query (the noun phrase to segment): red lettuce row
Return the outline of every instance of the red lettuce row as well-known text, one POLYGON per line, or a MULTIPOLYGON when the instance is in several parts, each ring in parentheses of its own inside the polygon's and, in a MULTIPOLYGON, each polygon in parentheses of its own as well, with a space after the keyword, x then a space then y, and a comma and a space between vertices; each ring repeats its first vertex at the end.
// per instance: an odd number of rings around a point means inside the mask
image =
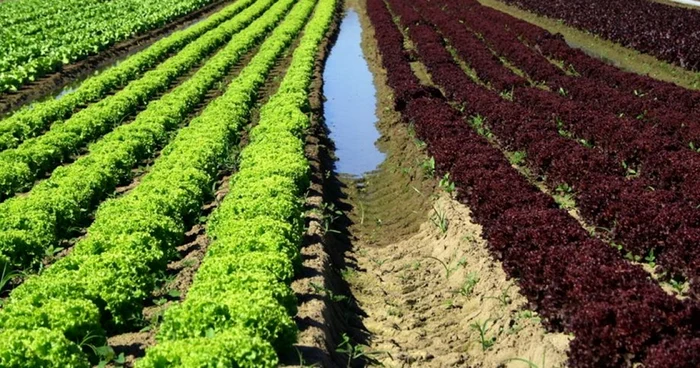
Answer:
MULTIPOLYGON (((507 69, 468 28, 476 22, 481 24, 473 31, 490 37, 498 33, 492 23, 483 23, 480 17, 469 16, 467 23, 457 20, 474 11, 450 7, 450 2, 442 1, 417 3, 420 13, 433 24, 439 25, 439 29, 462 59, 466 60, 481 80, 487 82, 496 90, 515 89, 515 100, 526 106, 541 106, 539 110, 549 117, 550 111, 556 113, 551 118, 559 118, 575 134, 615 155, 616 160, 630 166, 643 167, 642 174, 647 180, 647 186, 677 191, 686 199, 694 203, 700 202, 700 156, 688 150, 663 128, 650 124, 642 124, 635 119, 602 112, 606 108, 600 104, 582 103, 574 99, 567 99, 556 93, 523 86, 525 80, 507 69), (484 29, 488 31, 483 34, 479 32, 484 29)), ((516 39, 506 39, 498 49, 518 50, 525 55, 533 53, 516 39)), ((567 85, 577 85, 579 81, 585 84, 591 82, 585 78, 568 77, 554 71, 549 76, 554 79, 566 79, 572 81, 567 85)), ((548 61, 540 56, 533 58, 546 65, 552 66, 548 61)), ((591 86, 591 90, 601 89, 607 86, 591 86)))
MULTIPOLYGON (((620 259, 619 255, 599 240, 593 239, 564 211, 557 209, 552 199, 537 190, 513 169, 501 153, 469 128, 447 102, 428 89, 423 93, 416 93, 417 80, 413 74, 402 72, 408 61, 401 47, 403 41, 395 28, 391 30, 392 18, 381 0, 368 0, 368 8, 382 55, 382 62, 390 77, 389 82, 399 99, 405 119, 414 123, 418 134, 426 141, 440 171, 449 171, 460 189, 460 199, 472 209, 475 219, 483 225, 492 253, 503 262, 505 270, 510 276, 518 278, 521 289, 531 303, 544 317, 551 328, 573 332, 576 337, 571 345, 570 364, 576 367, 620 367, 639 360, 649 367, 693 367, 700 363, 697 347, 699 343, 697 321, 700 316, 697 305, 690 300, 681 301, 664 293, 641 269, 620 259), (410 94, 403 90, 404 85, 413 89, 410 94)), ((418 45, 420 56, 433 58, 433 52, 441 49, 425 43, 431 30, 420 23, 420 19, 406 5, 397 0, 391 2, 392 8, 408 28, 413 41, 418 45)), ((480 92, 469 83, 461 86, 471 92, 480 92)))
MULTIPOLYGON (((568 76, 535 50, 524 45, 517 37, 517 33, 509 31, 512 23, 518 23, 512 28, 520 29, 519 21, 515 18, 484 6, 473 0, 461 0, 457 3, 441 2, 446 15, 456 15, 460 21, 477 33, 482 34, 490 46, 538 81, 544 81, 555 91, 562 91, 571 99, 587 103, 591 108, 616 114, 622 114, 634 117, 640 116, 647 125, 660 127, 664 133, 682 142, 687 146, 691 143, 695 146, 700 146, 700 115, 687 108, 656 99, 640 98, 644 93, 640 90, 622 91, 606 85, 603 81, 585 76, 576 77, 568 76)), ((689 95, 695 92, 685 91, 689 95)))
POLYGON ((503 100, 495 93, 473 83, 457 65, 442 44, 443 40, 411 7, 399 14, 402 22, 406 25, 412 39, 419 46, 421 59, 427 66, 435 82, 443 88, 450 99, 465 104, 466 112, 473 115, 479 114, 486 117, 488 124, 504 146, 509 150, 526 152, 533 171, 544 177, 553 188, 565 183, 572 187, 577 194, 579 208, 586 219, 597 226, 611 229, 611 236, 628 250, 640 256, 654 254, 661 266, 673 276, 683 276, 689 279, 691 284, 691 293, 696 294, 700 285, 700 249, 692 246, 700 241, 700 222, 696 208, 680 198, 672 191, 657 189, 652 191, 641 181, 625 180, 625 170, 611 157, 585 147, 572 140, 560 136, 557 128, 551 121, 520 105, 503 100))
MULTIPOLYGON (((526 151, 537 169, 554 186, 564 183, 574 186, 581 200, 579 204, 587 220, 599 226, 613 229, 613 237, 639 256, 654 254, 659 257, 659 264, 674 274, 690 278, 693 291, 697 292, 700 270, 700 253, 690 245, 700 240, 699 223, 694 219, 700 190, 697 173, 700 173, 700 159, 696 153, 682 149, 672 141, 657 137, 653 128, 593 111, 589 111, 572 101, 566 101, 576 106, 575 111, 566 110, 566 106, 559 105, 560 99, 557 95, 534 89, 518 88, 516 96, 519 101, 537 112, 511 106, 493 94, 480 100, 474 98, 485 91, 472 92, 461 87, 471 82, 451 60, 451 55, 441 48, 441 40, 432 32, 423 44, 435 79, 458 101, 477 104, 481 103, 484 108, 474 110, 481 114, 492 111, 495 124, 507 122, 494 128, 508 148, 526 151), (578 128, 576 133, 594 132, 595 136, 581 134, 589 139, 594 137, 607 142, 613 156, 585 148, 558 136, 558 129, 548 115, 553 110, 563 116, 570 127, 578 128), (631 182, 621 179, 625 173, 619 163, 621 158, 630 160, 627 164, 643 163, 643 177, 631 182), (625 193, 625 196, 611 197, 605 193, 625 193), (651 187, 655 192, 649 193, 651 187)), ((420 18, 402 14, 402 19, 408 24, 420 23, 420 18)), ((421 14, 431 18, 428 6, 421 6, 421 14)), ((478 47, 469 54, 462 54, 471 62, 471 56, 480 52, 478 47)), ((482 52, 489 52, 482 47, 482 52)))
POLYGON ((514 4, 539 14, 557 19, 561 19, 569 25, 595 34, 645 53, 651 54, 659 58, 692 70, 700 70, 700 12, 643 0, 508 0, 504 2, 514 4))
POLYGON ((563 61, 583 76, 592 78, 629 95, 635 95, 645 100, 657 101, 681 111, 692 110, 696 113, 700 113, 700 92, 688 90, 668 82, 661 81, 642 75, 623 71, 586 54, 580 50, 569 46, 560 34, 553 35, 547 31, 537 26, 484 6, 475 1, 467 0, 459 0, 459 9, 477 11, 479 15, 490 20, 496 24, 507 24, 507 29, 514 33, 546 56, 563 61))

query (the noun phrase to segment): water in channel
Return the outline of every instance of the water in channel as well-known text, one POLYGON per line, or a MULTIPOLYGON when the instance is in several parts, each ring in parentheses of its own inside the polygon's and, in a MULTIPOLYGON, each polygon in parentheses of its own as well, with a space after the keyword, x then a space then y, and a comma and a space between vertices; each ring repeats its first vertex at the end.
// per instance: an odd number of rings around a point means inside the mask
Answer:
POLYGON ((354 9, 348 9, 341 23, 337 40, 329 53, 324 72, 324 94, 326 98, 324 104, 325 120, 330 132, 330 137, 335 144, 337 160, 335 169, 337 173, 358 177, 374 170, 384 159, 384 154, 374 145, 380 134, 375 125, 378 119, 375 114, 377 100, 373 79, 361 47, 361 26, 358 14, 354 9))

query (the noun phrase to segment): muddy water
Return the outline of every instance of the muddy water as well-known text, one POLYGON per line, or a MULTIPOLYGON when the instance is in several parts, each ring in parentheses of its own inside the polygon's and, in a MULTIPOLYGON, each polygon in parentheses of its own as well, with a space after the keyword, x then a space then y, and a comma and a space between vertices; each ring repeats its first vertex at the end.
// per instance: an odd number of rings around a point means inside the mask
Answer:
POLYGON ((325 98, 324 107, 326 123, 330 131, 330 137, 335 144, 337 157, 336 172, 357 177, 374 170, 384 159, 384 154, 374 145, 380 135, 375 125, 378 119, 375 114, 377 99, 373 79, 361 47, 361 26, 358 14, 354 9, 348 9, 342 21, 337 40, 328 57, 323 77, 325 98))

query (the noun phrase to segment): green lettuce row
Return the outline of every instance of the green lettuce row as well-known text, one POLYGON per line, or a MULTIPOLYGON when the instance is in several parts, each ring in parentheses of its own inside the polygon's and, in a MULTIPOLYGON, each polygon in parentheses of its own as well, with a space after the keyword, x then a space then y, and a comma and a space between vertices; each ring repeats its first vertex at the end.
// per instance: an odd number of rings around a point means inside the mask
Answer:
MULTIPOLYGON (((137 187, 124 196, 106 202, 101 205, 86 238, 78 242, 73 251, 37 276, 31 277, 13 291, 0 313, 1 337, 10 339, 0 344, 0 367, 29 367, 25 362, 53 362, 47 365, 37 363, 37 367, 65 366, 60 363, 78 361, 77 367, 88 367, 87 354, 77 351, 75 346, 87 337, 104 336, 105 330, 123 328, 140 316, 144 301, 156 287, 157 277, 165 271, 168 262, 175 254, 175 247, 182 242, 186 225, 196 220, 205 199, 211 195, 212 185, 222 164, 235 148, 239 132, 246 123, 256 95, 276 61, 301 29, 299 19, 306 18, 313 8, 312 0, 301 0, 259 48, 259 52, 228 87, 226 92, 207 106, 204 112, 183 129, 163 151, 151 170, 137 187), (35 347, 33 341, 34 331, 42 328, 59 333, 57 340, 48 341, 51 348, 35 347)), ((229 334, 226 339, 256 346, 256 341, 238 334, 229 334)), ((91 343, 99 345, 99 339, 92 338, 91 343)))
POLYGON ((270 6, 270 2, 257 2, 233 18, 189 44, 177 54, 145 74, 141 79, 135 80, 114 95, 106 98, 80 111, 64 122, 54 124, 44 135, 26 140, 16 148, 0 152, 0 197, 6 197, 32 185, 39 176, 54 168, 89 142, 100 137, 118 126, 128 115, 134 113, 139 106, 143 106, 153 97, 167 89, 171 82, 184 74, 218 48, 228 42, 232 36, 248 25, 270 6))
MULTIPOLYGON (((146 110, 140 113, 132 123, 120 126, 97 142, 90 146, 90 153, 82 157, 72 164, 57 168, 50 178, 36 185, 26 196, 14 197, 0 204, 0 266, 4 263, 17 270, 39 265, 48 248, 56 246, 67 230, 79 225, 97 204, 111 193, 119 182, 131 176, 131 169, 141 160, 152 156, 155 150, 169 138, 170 134, 204 98, 207 92, 255 45, 282 19, 293 3, 287 1, 276 4, 267 12, 235 36, 231 42, 213 57, 188 80, 160 99, 149 104, 146 110)), ((258 0, 262 7, 271 4, 274 0, 258 0)))
POLYGON ((135 364, 139 368, 222 366, 243 367, 275 367, 278 363, 270 348, 282 351, 290 348, 296 339, 296 326, 290 316, 296 314, 296 301, 289 284, 294 274, 294 267, 298 260, 298 247, 303 231, 303 195, 309 184, 308 174, 309 166, 304 153, 304 134, 309 126, 308 109, 308 92, 319 44, 324 38, 336 8, 335 0, 320 0, 314 16, 308 25, 278 91, 261 110, 260 122, 250 133, 251 143, 241 152, 240 171, 231 179, 230 192, 208 222, 208 233, 212 242, 184 302, 166 310, 158 335, 159 344, 147 350, 147 356, 135 364), (229 335, 244 333, 269 343, 260 345, 256 351, 247 343, 230 339, 229 335), (264 363, 249 358, 266 356, 264 363))
POLYGON ((169 21, 198 9, 212 2, 212 0, 146 0, 142 1, 122 0, 101 1, 101 6, 86 12, 76 12, 65 18, 63 24, 51 27, 42 16, 31 21, 35 24, 44 25, 40 31, 28 36, 12 37, 3 49, 7 51, 0 55, 0 91, 13 90, 30 80, 56 70, 62 66, 103 50, 118 41, 132 37, 140 33, 165 25, 169 21))
POLYGON ((185 47, 188 43, 232 17, 251 4, 255 0, 238 0, 205 20, 187 29, 175 32, 168 36, 158 41, 146 49, 129 57, 117 65, 93 77, 87 79, 74 91, 59 99, 53 99, 36 103, 18 111, 0 122, 0 151, 17 146, 26 139, 38 135, 55 121, 59 119, 64 119, 71 115, 76 107, 92 101, 97 101, 110 92, 132 80, 161 61, 170 54, 185 47))

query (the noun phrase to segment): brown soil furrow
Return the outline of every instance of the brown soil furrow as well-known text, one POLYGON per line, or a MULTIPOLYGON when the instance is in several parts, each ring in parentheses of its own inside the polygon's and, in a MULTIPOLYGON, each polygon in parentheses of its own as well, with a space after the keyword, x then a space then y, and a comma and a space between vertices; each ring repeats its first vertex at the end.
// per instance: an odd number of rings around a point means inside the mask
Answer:
POLYGON ((177 30, 185 28, 194 23, 215 13, 231 2, 230 0, 218 0, 194 12, 175 20, 164 26, 128 40, 122 41, 99 53, 82 60, 65 66, 59 71, 40 78, 33 82, 22 87, 16 92, 8 92, 0 94, 0 115, 5 114, 33 100, 47 96, 58 91, 76 79, 83 78, 119 59, 142 50, 158 40, 177 30))

